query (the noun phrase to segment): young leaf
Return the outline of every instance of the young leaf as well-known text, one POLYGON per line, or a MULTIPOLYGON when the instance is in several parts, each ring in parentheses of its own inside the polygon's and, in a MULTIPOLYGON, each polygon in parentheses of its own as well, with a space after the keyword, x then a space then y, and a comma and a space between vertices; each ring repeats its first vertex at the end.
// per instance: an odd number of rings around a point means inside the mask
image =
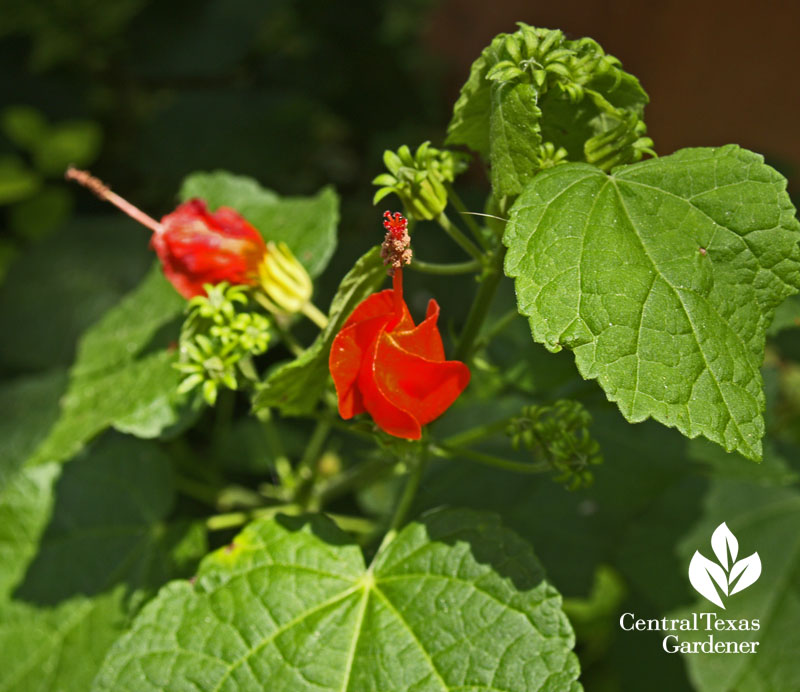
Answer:
POLYGON ((184 302, 162 275, 155 266, 143 283, 86 332, 80 344, 77 359, 70 372, 70 382, 62 403, 59 419, 29 460, 31 464, 69 460, 90 439, 119 420, 122 427, 139 431, 155 436, 179 419, 177 393, 179 374, 172 366, 175 355, 163 348, 148 352, 148 347, 159 330, 180 315, 184 302))
POLYGON ((507 246, 506 273, 516 279, 518 310, 529 318, 533 338, 554 352, 566 347, 574 351, 578 368, 585 379, 595 378, 631 423, 651 417, 692 437, 701 435, 753 459, 760 459, 764 402, 760 366, 763 360, 765 332, 777 304, 800 288, 800 225, 785 189, 786 181, 759 156, 735 146, 682 150, 674 155, 614 170, 613 176, 585 164, 567 164, 536 176, 512 208, 504 240, 507 246))
POLYGON ((195 173, 184 180, 179 195, 181 201, 196 197, 204 199, 212 211, 221 206, 231 207, 243 216, 269 241, 286 243, 312 276, 318 276, 327 265, 335 249, 337 240, 336 231, 339 218, 339 208, 338 197, 332 188, 323 188, 315 197, 280 197, 271 191, 264 189, 253 179, 228 173, 223 170, 210 173, 195 173))
POLYGON ((517 196, 537 171, 546 166, 541 160, 541 144, 546 143, 555 151, 563 148, 569 160, 590 162, 606 170, 615 165, 639 160, 652 142, 644 136, 643 110, 648 98, 636 78, 622 70, 617 59, 605 53, 592 39, 567 40, 562 32, 538 28, 519 23, 519 30, 512 34, 499 34, 472 65, 470 75, 455 105, 446 140, 447 144, 463 144, 482 154, 490 163, 493 192, 497 196, 517 196))
MULTIPOLYGON (((174 494, 170 464, 153 444, 119 436, 104 439, 87 455, 66 466, 57 484, 55 506, 39 550, 13 600, 0 606, 0 690, 86 692, 109 647, 125 628, 130 612, 168 579, 184 575, 206 549, 203 532, 190 523, 166 521, 173 509, 174 494)), ((52 464, 22 471, 29 477, 56 472, 63 467, 52 464)), ((14 559, 26 557, 19 550, 14 559)), ((28 537, 35 547, 36 535, 28 537)), ((12 568, 26 567, 21 562, 12 568)))
POLYGON ((490 516, 464 511, 446 511, 407 526, 367 569, 359 548, 324 517, 278 519, 251 524, 230 546, 204 560, 195 583, 175 582, 166 587, 137 617, 130 632, 116 643, 104 663, 92 689, 100 691, 287 689, 293 692, 335 690, 432 690, 501 689, 509 692, 542 690, 579 691, 577 659, 571 651, 574 635, 560 607, 560 596, 546 581, 531 548, 490 516))
POLYGON ((302 415, 312 410, 322 393, 328 381, 328 359, 332 342, 344 322, 358 304, 377 289, 385 278, 385 268, 380 257, 379 248, 375 247, 361 257, 343 279, 331 304, 328 325, 318 336, 312 345, 293 361, 285 364, 273 371, 260 388, 254 400, 255 408, 275 407, 287 415, 302 415))

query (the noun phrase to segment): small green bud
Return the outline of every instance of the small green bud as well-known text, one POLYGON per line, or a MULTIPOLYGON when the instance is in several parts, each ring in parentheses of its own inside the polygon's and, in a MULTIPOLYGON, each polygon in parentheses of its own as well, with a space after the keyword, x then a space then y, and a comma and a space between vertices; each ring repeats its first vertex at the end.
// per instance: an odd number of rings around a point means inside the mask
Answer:
POLYGON ((466 168, 468 159, 466 154, 433 148, 429 142, 424 142, 413 155, 406 145, 401 146, 396 153, 388 150, 384 154, 384 163, 389 172, 378 175, 372 182, 380 187, 373 198, 374 205, 389 194, 394 193, 400 198, 408 216, 418 220, 429 220, 435 218, 444 211, 447 204, 447 185, 455 180, 456 176, 466 168))

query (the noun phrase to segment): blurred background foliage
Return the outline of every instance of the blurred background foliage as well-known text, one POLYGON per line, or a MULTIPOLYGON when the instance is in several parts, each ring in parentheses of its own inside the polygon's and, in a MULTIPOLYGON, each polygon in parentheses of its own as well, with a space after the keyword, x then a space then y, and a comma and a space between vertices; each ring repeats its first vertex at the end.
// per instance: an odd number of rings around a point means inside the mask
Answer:
MULTIPOLYGON (((453 102, 473 60, 497 32, 513 30, 515 21, 562 29, 572 38, 590 34, 639 78, 653 100, 645 115, 657 151, 665 155, 682 146, 739 143, 763 154, 788 177, 796 200, 800 143, 793 32, 800 19, 800 6, 729 1, 723 10, 710 0, 669 0, 655 5, 628 1, 548 3, 508 0, 490 4, 476 0, 376 0, 336 3, 307 0, 114 0, 4 0, 0 17, 0 372, 0 413, 13 413, 18 390, 42 389, 40 416, 47 418, 80 334, 143 277, 153 260, 145 230, 61 178, 67 163, 85 166, 151 215, 159 217, 174 208, 181 180, 193 171, 223 169, 252 177, 281 194, 311 194, 332 183, 342 198, 339 250, 317 286, 317 305, 326 306, 335 286, 357 256, 380 238, 379 215, 371 202, 384 148, 442 142, 453 102)), ((574 600, 568 605, 579 633, 587 689, 633 689, 640 673, 658 665, 664 689, 683 689, 687 683, 680 659, 661 655, 658 640, 632 636, 621 643, 613 620, 621 607, 659 614, 691 600, 674 545, 702 513, 702 497, 714 473, 713 454, 654 423, 629 427, 607 403, 596 385, 579 381, 570 354, 550 355, 531 343, 525 322, 519 319, 487 355, 516 392, 505 404, 518 409, 538 391, 577 397, 592 405, 606 459, 592 491, 571 494, 548 479, 521 479, 471 467, 466 479, 460 466, 437 464, 420 497, 420 508, 448 502, 503 511, 504 521, 530 539, 559 589, 574 600), (531 513, 548 520, 531 524, 531 513), (640 663, 629 666, 632 651, 640 663)), ((771 423, 781 440, 798 444, 800 399, 798 307, 795 301, 783 317, 787 326, 769 347, 766 375, 771 423)), ((434 293, 442 306, 444 329, 454 330, 466 311, 463 298, 471 280, 413 275, 407 299, 416 314, 434 293)), ((260 472, 254 420, 243 417, 211 455, 236 460, 245 474, 260 472)), ((460 182, 468 207, 482 209, 486 173, 475 165, 460 182)), ((453 251, 439 233, 420 239, 420 256, 428 260, 453 260, 453 251)), ((470 405, 442 426, 485 420, 485 404, 470 405)), ((392 496, 377 486, 361 499, 366 510, 392 496)), ((500 302, 511 305, 509 284, 500 302)))

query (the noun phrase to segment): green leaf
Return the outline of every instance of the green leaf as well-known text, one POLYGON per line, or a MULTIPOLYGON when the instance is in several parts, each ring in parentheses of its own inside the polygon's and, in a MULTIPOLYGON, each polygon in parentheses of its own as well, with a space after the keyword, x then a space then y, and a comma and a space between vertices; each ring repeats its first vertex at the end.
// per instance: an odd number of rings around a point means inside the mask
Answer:
POLYGON ((573 633, 560 607, 560 596, 546 581, 530 546, 489 516, 463 511, 442 512, 407 526, 367 569, 359 548, 324 517, 278 519, 251 524, 230 546, 204 560, 194 586, 183 581, 168 585, 137 617, 130 632, 115 644, 96 679, 93 690, 245 690, 256 689, 317 690, 437 690, 579 691, 577 659, 572 652, 573 633))
POLYGON ((0 603, 4 602, 13 589, 21 580, 38 547, 40 537, 48 521, 52 507, 52 489, 61 467, 56 464, 47 464, 39 467, 23 469, 0 491, 0 603))
POLYGON ((455 105, 446 143, 465 145, 482 154, 490 162, 493 191, 496 196, 516 196, 541 167, 539 147, 543 142, 552 145, 554 151, 563 147, 571 161, 595 161, 603 167, 638 160, 651 142, 644 137, 643 109, 649 99, 636 78, 622 70, 614 56, 606 55, 598 44, 590 39, 566 40, 562 32, 536 28, 519 22, 519 30, 512 34, 499 34, 472 65, 470 75, 455 105), (620 132, 599 153, 586 143, 621 126, 620 132))
POLYGON ((800 296, 794 295, 788 298, 777 307, 775 311, 774 318, 767 331, 768 336, 774 336, 786 329, 795 329, 800 327, 800 296))
POLYGON ((47 370, 57 366, 69 366, 74 360, 77 339, 140 282, 153 263, 154 255, 148 248, 149 234, 122 213, 115 216, 73 217, 43 243, 37 243, 14 261, 0 290, 0 360, 4 370, 28 372, 47 370))
POLYGON ((18 147, 29 151, 34 149, 38 140, 46 135, 48 128, 47 122, 41 112, 31 106, 17 105, 6 107, 0 114, 0 128, 5 136, 18 147))
MULTIPOLYGON (((174 491, 170 462, 153 444, 119 436, 104 437, 89 453, 65 467, 57 484, 55 505, 37 554, 15 594, 15 601, 0 606, 0 690, 19 692, 57 690, 83 692, 88 689, 108 649, 126 627, 132 611, 168 579, 189 574, 206 549, 204 533, 198 524, 166 521, 173 509, 174 491)), ((24 470, 30 476, 60 470, 56 464, 24 470)), ((16 560, 28 555, 18 550, 16 560)), ((29 506, 34 498, 29 489, 29 506)))
POLYGON ((0 418, 0 493, 15 476, 26 460, 48 434, 58 416, 58 400, 66 385, 67 380, 65 371, 59 370, 48 373, 20 378, 4 383, 0 389, 0 410, 3 414, 0 418))
POLYGON ((85 167, 91 164, 98 156, 102 140, 102 131, 96 123, 85 120, 76 120, 63 122, 49 128, 44 136, 36 141, 36 145, 33 151, 33 156, 37 169, 46 175, 61 176, 69 165, 80 167, 85 167))
MULTIPOLYGON (((738 539, 740 559, 758 551, 763 568, 759 579, 746 589, 725 599, 725 611, 703 599, 692 611, 715 612, 719 618, 759 620, 759 631, 724 631, 724 641, 760 641, 756 655, 737 655, 700 653, 685 656, 685 660, 694 688, 701 692, 732 692, 736 690, 791 690, 800 688, 800 667, 796 658, 786 653, 800 650, 800 565, 800 493, 797 489, 761 487, 748 483, 720 480, 713 485, 707 499, 704 517, 681 544, 680 553, 687 568, 695 549, 714 560, 709 537, 723 520, 738 539)), ((706 640, 709 633, 702 629, 696 632, 679 632, 681 641, 706 640)), ((687 617, 688 609, 668 616, 687 617)), ((716 638, 723 639, 722 632, 716 638)))
POLYGON ((223 170, 210 173, 195 173, 184 180, 179 195, 181 201, 196 197, 205 199, 211 211, 222 206, 232 207, 248 220, 263 236, 267 241, 284 241, 312 276, 318 276, 327 265, 336 247, 336 230, 339 218, 338 197, 332 188, 325 187, 314 197, 280 197, 273 192, 263 188, 253 179, 228 173, 223 170))
POLYGON ((12 155, 0 156, 0 204, 7 204, 22 200, 32 195, 39 189, 41 182, 39 177, 34 171, 30 170, 22 160, 12 155))
POLYGON ((692 437, 700 435, 753 459, 760 459, 764 401, 760 368, 764 355, 765 332, 777 304, 800 288, 800 225, 785 189, 786 181, 759 156, 735 146, 686 150, 668 157, 619 168, 610 176, 587 164, 567 164, 536 176, 512 208, 503 242, 508 246, 505 273, 514 278, 519 312, 529 318, 534 340, 557 352, 564 346, 574 351, 578 368, 585 379, 595 378, 629 421, 638 422, 651 417, 692 437))
POLYGON ((538 170, 538 151, 542 140, 538 122, 541 112, 537 106, 538 95, 533 85, 522 83, 501 85, 492 90, 492 105, 490 118, 491 166, 492 187, 502 195, 518 195, 526 184, 538 170))
POLYGON ((70 383, 62 401, 60 417, 48 435, 28 461, 32 464, 69 460, 90 439, 106 428, 117 423, 125 430, 155 437, 166 428, 178 422, 180 415, 177 388, 180 376, 172 366, 176 355, 163 347, 149 348, 157 333, 180 315, 184 302, 155 266, 143 283, 85 333, 80 343, 77 359, 70 372, 70 383))
POLYGON ((379 248, 375 247, 361 257, 343 279, 331 303, 328 326, 320 333, 312 345, 294 360, 279 367, 270 374, 260 388, 254 399, 254 406, 258 408, 275 407, 287 415, 304 415, 313 409, 323 392, 328 381, 328 363, 331 344, 345 321, 359 303, 379 288, 386 275, 380 255, 379 248))

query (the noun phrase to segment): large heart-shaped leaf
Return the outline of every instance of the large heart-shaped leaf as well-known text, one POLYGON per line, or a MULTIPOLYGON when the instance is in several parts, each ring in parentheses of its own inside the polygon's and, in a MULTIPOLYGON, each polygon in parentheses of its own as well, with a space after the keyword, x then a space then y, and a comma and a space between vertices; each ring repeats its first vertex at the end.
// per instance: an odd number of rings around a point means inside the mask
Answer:
POLYGON ((561 609, 559 594, 546 582, 531 547, 489 515, 447 510, 407 526, 367 569, 360 549, 325 518, 283 518, 251 524, 230 546, 205 559, 195 583, 174 582, 139 614, 131 631, 114 646, 95 681, 95 691, 245 690, 300 691, 348 690, 483 691, 579 691, 577 659, 571 651, 574 635, 561 609))
POLYGON ((760 459, 764 402, 760 366, 763 360, 765 332, 777 304, 800 288, 800 225, 785 189, 786 181, 757 155, 734 146, 684 150, 667 157, 615 169, 612 176, 586 164, 567 164, 536 176, 513 206, 504 240, 508 248, 505 273, 516 279, 518 310, 529 318, 533 338, 553 351, 571 348, 583 378, 596 378, 629 421, 636 422, 652 417, 692 437, 701 435, 753 459, 760 459))

